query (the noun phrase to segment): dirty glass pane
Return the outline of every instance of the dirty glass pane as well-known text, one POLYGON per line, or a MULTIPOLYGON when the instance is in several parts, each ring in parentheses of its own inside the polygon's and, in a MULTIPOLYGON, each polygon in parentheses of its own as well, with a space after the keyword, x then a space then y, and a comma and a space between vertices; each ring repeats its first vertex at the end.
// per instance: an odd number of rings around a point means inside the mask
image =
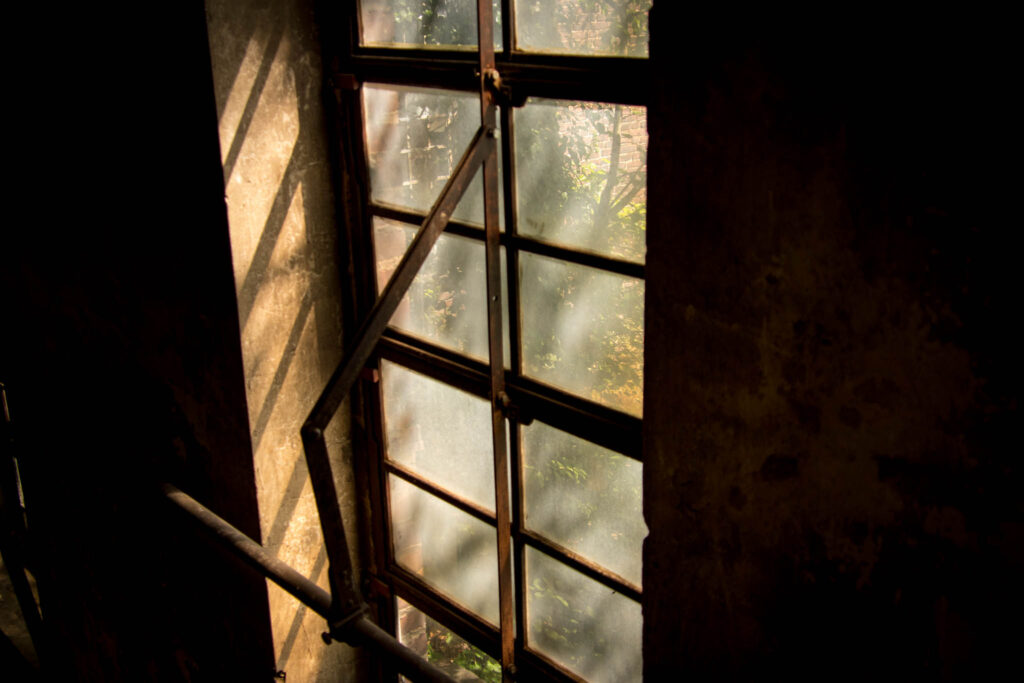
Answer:
POLYGON ((501 668, 500 663, 447 628, 400 598, 397 598, 398 626, 398 638, 401 643, 443 670, 457 680, 480 680, 489 683, 501 683, 501 668))
MULTIPOLYGON (((431 208, 480 126, 479 95, 452 91, 372 84, 363 86, 363 98, 366 144, 373 201, 425 213, 431 208)), ((477 172, 452 215, 455 220, 484 225, 482 173, 477 172)), ((499 200, 499 216, 503 214, 499 200)))
POLYGON ((514 0, 515 15, 516 50, 572 54, 646 57, 648 53, 648 14, 653 0, 514 0))
POLYGON ((643 374, 643 349, 644 281, 528 253, 522 252, 520 257, 523 363, 524 373, 536 379, 557 386, 586 398, 638 416, 642 414, 643 374))
POLYGON ((490 510, 494 511, 493 453, 490 410, 488 402, 387 361, 381 361, 383 407, 388 458, 446 489, 490 510))
POLYGON ((616 683, 627 681, 640 681, 642 676, 641 635, 642 620, 640 604, 588 578, 576 571, 528 547, 526 553, 527 593, 527 643, 530 648, 541 652, 590 681, 616 683))
POLYGON ((573 247, 639 262, 644 260, 646 244, 646 216, 647 150, 646 109, 642 107, 535 99, 530 99, 522 109, 515 110, 518 228, 521 234, 573 247))
MULTIPOLYGON (((389 323, 401 330, 484 361, 489 358, 487 315, 485 251, 483 242, 453 235, 441 234, 389 323)), ((419 228, 405 223, 374 217, 374 241, 378 292, 384 288, 419 228)), ((510 365, 507 305, 503 309, 503 325, 506 335, 503 349, 506 367, 510 365)), ((502 249, 501 266, 502 300, 507 301, 504 249, 502 249)))
MULTIPOLYGON (((360 0, 361 43, 367 46, 421 48, 475 49, 477 44, 477 15, 476 0, 360 0)), ((492 9, 494 20, 494 41, 496 50, 502 49, 500 0, 492 0, 492 9)))
POLYGON ((571 435, 537 421, 521 428, 526 525, 559 544, 602 565, 637 585, 641 583, 642 543, 647 531, 642 515, 642 466, 640 462, 571 435))
POLYGON ((493 624, 499 623, 496 537, 494 528, 393 475, 389 475, 390 506, 395 558, 400 565, 455 601, 493 624))

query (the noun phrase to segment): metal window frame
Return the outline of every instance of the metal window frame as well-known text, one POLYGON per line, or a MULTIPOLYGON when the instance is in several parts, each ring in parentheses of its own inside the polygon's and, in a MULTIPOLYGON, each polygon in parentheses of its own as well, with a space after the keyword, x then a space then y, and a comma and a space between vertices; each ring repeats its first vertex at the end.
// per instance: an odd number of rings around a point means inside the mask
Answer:
MULTIPOLYGON (((522 376, 519 315, 509 313, 511 371, 501 368, 501 289, 496 289, 498 244, 506 248, 509 311, 519 312, 518 255, 521 250, 630 277, 644 279, 643 264, 560 246, 516 234, 514 107, 533 97, 646 106, 648 95, 647 59, 543 55, 516 52, 512 32, 513 0, 503 0, 503 51, 360 47, 357 5, 319 7, 334 98, 336 142, 342 168, 338 185, 357 318, 377 323, 371 330, 364 324, 351 348, 360 354, 345 377, 340 367, 302 433, 314 480, 314 460, 328 463, 314 415, 331 415, 351 392, 358 451, 357 474, 369 492, 369 518, 361 526, 370 532, 363 547, 366 562, 364 583, 380 620, 394 631, 395 594, 503 662, 503 680, 581 680, 561 665, 525 647, 525 548, 529 546, 640 603, 641 587, 525 528, 520 475, 512 476, 511 499, 502 502, 504 486, 496 486, 496 513, 488 511, 386 459, 378 368, 381 357, 491 401, 496 471, 507 465, 520 474, 519 419, 509 419, 511 451, 505 456, 503 395, 527 421, 535 419, 640 460, 640 419, 522 376), (490 209, 484 227, 441 219, 446 232, 486 243, 491 328, 496 320, 499 334, 490 334, 491 358, 498 363, 482 363, 386 326, 389 316, 379 304, 389 295, 396 306, 415 274, 411 269, 401 288, 392 288, 409 255, 438 214, 438 204, 428 215, 372 202, 362 117, 361 84, 369 82, 481 93, 481 133, 486 134, 490 112, 501 99, 500 121, 490 119, 501 131, 505 232, 499 232, 490 209), (499 561, 510 557, 515 566, 515 605, 512 608, 509 571, 499 572, 502 625, 498 630, 396 564, 391 541, 387 478, 391 473, 498 529, 499 561), (375 216, 423 227, 379 300, 376 279, 371 227, 375 216), (492 69, 500 73, 501 90, 487 87, 486 74, 492 69), (512 611, 517 615, 515 634, 511 630, 512 611)), ((478 35, 488 37, 490 26, 490 2, 478 0, 478 35)), ((344 538, 339 515, 327 514, 338 523, 324 522, 324 535, 344 538)), ((342 550, 328 547, 329 558, 340 557, 342 550)), ((338 499, 331 489, 323 496, 338 499)))

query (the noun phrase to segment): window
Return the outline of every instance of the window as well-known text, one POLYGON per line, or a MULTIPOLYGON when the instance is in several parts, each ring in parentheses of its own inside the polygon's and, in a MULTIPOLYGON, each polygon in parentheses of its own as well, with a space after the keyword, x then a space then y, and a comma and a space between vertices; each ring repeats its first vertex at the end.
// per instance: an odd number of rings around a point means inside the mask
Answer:
MULTIPOLYGON (((365 376, 356 420, 365 427, 372 535, 367 572, 382 623, 390 623, 401 640, 443 667, 459 667, 489 681, 550 679, 638 680, 641 672, 641 543, 646 534, 641 507, 640 421, 642 416, 646 152, 646 22, 651 0, 492 0, 496 77, 488 80, 498 106, 495 122, 499 168, 489 196, 479 169, 396 311, 365 376), (489 301, 486 208, 497 209, 499 307, 489 301), (490 330, 500 331, 502 359, 492 382, 490 330)), ((476 0, 362 0, 352 14, 336 16, 340 124, 361 131, 361 147, 348 157, 343 193, 360 200, 347 208, 354 277, 363 315, 386 284, 482 124, 476 0)))

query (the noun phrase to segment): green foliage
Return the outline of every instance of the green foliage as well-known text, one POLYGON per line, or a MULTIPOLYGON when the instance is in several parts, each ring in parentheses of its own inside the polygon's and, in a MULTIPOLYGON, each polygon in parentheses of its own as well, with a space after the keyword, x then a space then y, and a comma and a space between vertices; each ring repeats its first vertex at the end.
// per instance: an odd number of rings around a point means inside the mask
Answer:
POLYGON ((502 678, 500 663, 433 620, 427 618, 427 660, 449 670, 453 665, 471 672, 481 680, 490 683, 501 683, 502 678))

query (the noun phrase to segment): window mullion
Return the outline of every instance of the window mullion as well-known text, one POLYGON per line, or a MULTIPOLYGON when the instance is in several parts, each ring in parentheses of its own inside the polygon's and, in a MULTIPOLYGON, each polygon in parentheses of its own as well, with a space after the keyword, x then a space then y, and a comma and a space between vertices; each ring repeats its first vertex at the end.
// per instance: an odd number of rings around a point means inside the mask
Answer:
MULTIPOLYGON (((508 485, 509 464, 506 449, 506 427, 503 400, 506 396, 503 346, 499 216, 498 155, 497 145, 492 145, 483 163, 485 230, 485 258, 486 262, 490 372, 490 401, 493 443, 501 647, 502 680, 511 683, 514 679, 514 600, 512 583, 510 505, 508 485)), ((495 65, 491 0, 477 0, 480 105, 482 126, 492 138, 497 136, 497 87, 499 80, 495 65)))

